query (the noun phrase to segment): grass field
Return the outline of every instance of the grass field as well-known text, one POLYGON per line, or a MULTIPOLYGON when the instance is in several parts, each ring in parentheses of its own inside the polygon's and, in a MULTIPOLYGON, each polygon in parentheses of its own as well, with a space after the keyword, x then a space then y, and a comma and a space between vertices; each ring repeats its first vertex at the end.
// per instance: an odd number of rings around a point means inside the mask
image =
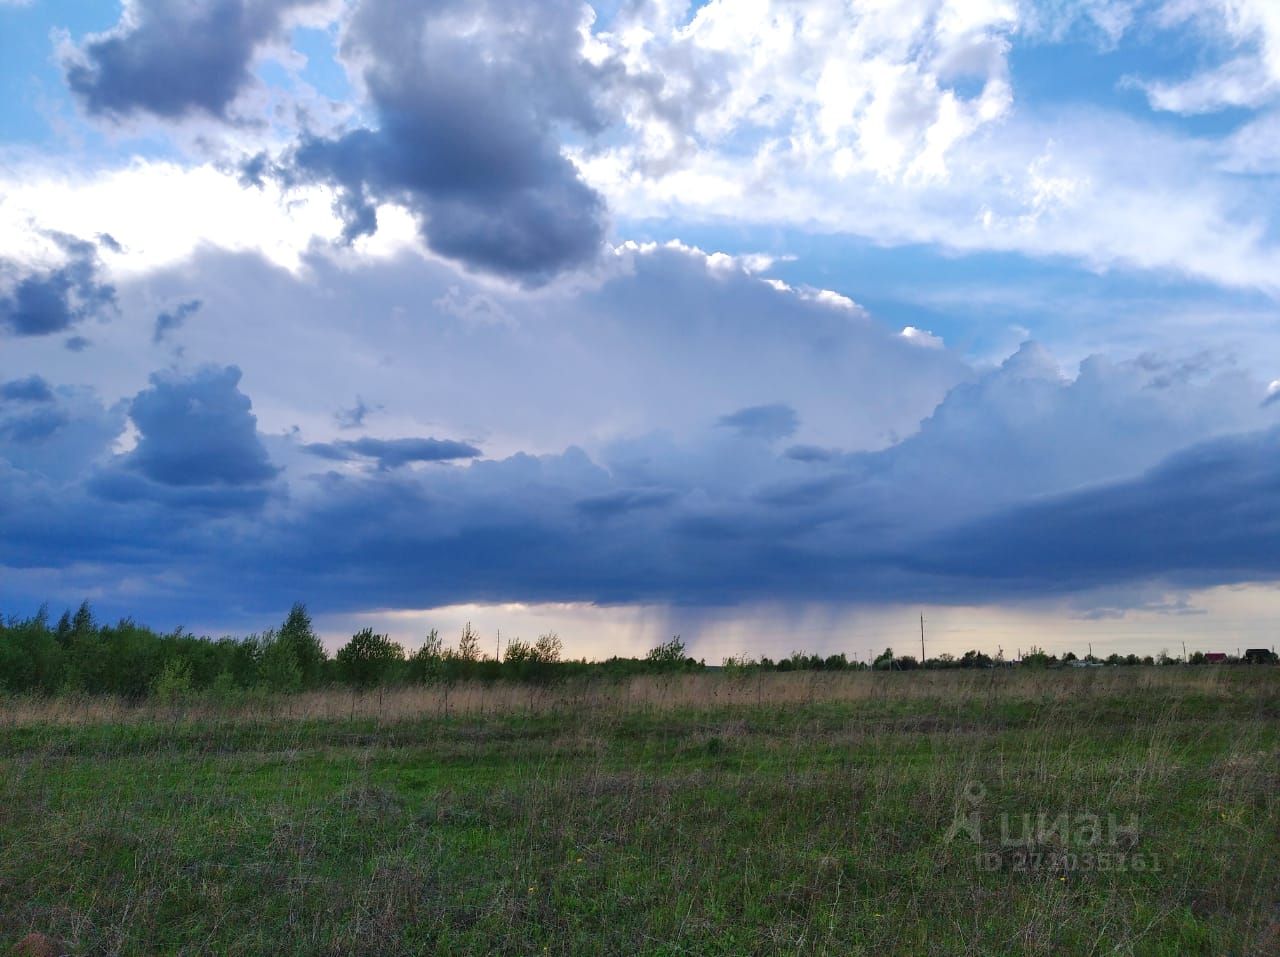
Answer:
POLYGON ((1102 954, 1280 954, 1280 668, 1164 668, 1084 671, 695 675, 541 689, 512 687, 422 688, 357 698, 339 691, 283 699, 138 707, 111 701, 9 700, 0 709, 0 948, 34 931, 58 937, 73 954, 1102 954))

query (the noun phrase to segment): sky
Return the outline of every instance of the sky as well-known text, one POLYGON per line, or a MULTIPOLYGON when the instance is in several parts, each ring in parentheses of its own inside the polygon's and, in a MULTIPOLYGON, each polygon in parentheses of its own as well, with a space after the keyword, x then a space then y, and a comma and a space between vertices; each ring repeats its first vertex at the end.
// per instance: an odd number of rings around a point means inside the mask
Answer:
POLYGON ((0 1, 0 613, 92 602, 100 615, 218 634, 262 630, 304 600, 330 647, 368 623, 414 648, 433 626, 448 640, 469 620, 494 640, 558 630, 571 656, 633 655, 678 632, 696 655, 917 651, 924 614, 929 652, 1222 650, 1275 644, 1280 574, 1280 6, 1272 0, 601 0, 234 0, 0 1))

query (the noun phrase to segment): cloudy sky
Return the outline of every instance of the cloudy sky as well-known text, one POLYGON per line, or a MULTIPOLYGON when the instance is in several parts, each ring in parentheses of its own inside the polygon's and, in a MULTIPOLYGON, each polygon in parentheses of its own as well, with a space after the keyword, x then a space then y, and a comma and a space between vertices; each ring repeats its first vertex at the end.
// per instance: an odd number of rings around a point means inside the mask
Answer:
POLYGON ((737 651, 910 649, 923 611, 937 650, 1111 647, 1141 651, 1273 645, 1280 572, 1280 7, 1272 0, 648 0, 190 0, 0 0, 0 611, 25 614, 90 598, 103 614, 218 633, 263 628, 304 599, 331 641, 368 622, 415 646, 432 624, 448 635, 466 619, 513 636, 557 627, 572 654, 632 653, 677 630, 709 661, 737 651))

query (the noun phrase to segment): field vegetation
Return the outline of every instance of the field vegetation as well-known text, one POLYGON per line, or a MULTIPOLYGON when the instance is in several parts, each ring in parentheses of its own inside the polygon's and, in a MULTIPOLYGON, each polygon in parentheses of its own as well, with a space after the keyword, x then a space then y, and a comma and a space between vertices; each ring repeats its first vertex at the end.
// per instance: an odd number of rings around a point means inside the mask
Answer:
POLYGON ((0 938, 14 943, 33 933, 72 954, 1041 954, 1260 955, 1280 953, 1280 668, 1147 667, 1087 669, 812 670, 788 673, 742 669, 570 675, 558 681, 432 680, 388 686, 366 679, 287 694, 254 686, 220 695, 193 690, 132 696, 83 693, 10 695, 0 708, 0 938))

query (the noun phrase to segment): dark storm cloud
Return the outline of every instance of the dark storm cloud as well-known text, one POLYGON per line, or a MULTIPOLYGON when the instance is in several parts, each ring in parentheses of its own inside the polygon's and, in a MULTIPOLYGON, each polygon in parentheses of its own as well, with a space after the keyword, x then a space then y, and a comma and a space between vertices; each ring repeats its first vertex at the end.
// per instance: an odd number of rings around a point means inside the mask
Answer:
POLYGON ((128 412, 139 432, 137 447, 127 456, 127 466, 150 480, 164 486, 253 485, 267 482, 277 474, 260 439, 249 397, 239 391, 240 369, 233 366, 222 368, 209 367, 187 376, 157 373, 151 377, 151 387, 134 397, 128 412))
MULTIPOLYGON (((578 450, 547 456, 518 455, 446 470, 324 473, 296 483, 297 492, 273 512, 262 511, 271 477, 233 370, 213 370, 143 392, 131 406, 143 437, 121 466, 94 472, 87 485, 110 540, 88 539, 76 556, 186 570, 210 589, 233 588, 246 604, 275 605, 289 596, 306 595, 320 609, 481 601, 665 602, 716 605, 767 598, 974 601, 1016 595, 1031 597, 1126 580, 1175 580, 1198 585, 1238 581, 1280 573, 1280 431, 1201 443, 1131 481, 1105 484, 1031 504, 1008 506, 956 523, 947 508, 924 509, 936 495, 930 486, 894 486, 893 494, 909 499, 916 523, 882 510, 878 481, 908 481, 886 449, 872 466, 846 456, 827 477, 805 479, 813 465, 776 454, 753 438, 710 428, 704 441, 722 443, 713 456, 684 466, 676 488, 636 488, 578 450), (202 441, 158 462, 148 443, 173 442, 178 422, 196 436, 238 434, 215 454, 202 441), (166 525, 156 510, 172 515, 173 539, 159 552, 150 536, 166 525), (215 535, 202 522, 229 522, 235 533, 215 535), (130 547, 124 514, 139 522, 136 542, 130 547), (188 471, 205 474, 203 484, 183 484, 188 471), (250 463, 229 470, 209 459, 250 463), (206 405, 230 411, 194 415, 206 405)), ((45 554, 50 530, 23 522, 15 505, 32 487, 0 483, 0 530, 11 544, 45 554)), ((75 490, 45 504, 48 527, 74 526, 65 509, 84 509, 75 490)))
POLYGON ((634 490, 628 489, 606 494, 582 499, 574 504, 578 511, 593 518, 606 519, 644 509, 654 509, 669 505, 677 499, 678 493, 668 490, 634 490))
POLYGON ((920 566, 927 571, 1037 592, 1070 590, 1106 583, 1154 576, 1188 584, 1213 584, 1273 577, 1280 572, 1280 429, 1205 442, 1173 456, 1139 478, 1099 487, 1008 510, 969 524, 932 542, 924 553, 934 557, 920 566))
POLYGON ((0 276, 17 275, 8 291, 0 295, 0 326, 19 336, 40 336, 62 332, 85 319, 102 315, 115 308, 116 294, 114 286, 102 280, 100 264, 95 244, 61 233, 47 233, 67 258, 61 266, 29 272, 8 261, 0 260, 0 276))
MULTIPOLYGON (((124 426, 123 407, 105 408, 92 390, 59 387, 56 391, 42 377, 33 376, 0 384, 0 471, 7 465, 22 474, 21 484, 26 488, 36 484, 39 478, 59 482, 82 483, 91 470, 93 462, 105 453, 111 441, 119 435, 124 426)), ((57 511, 56 499, 51 511, 57 511)))
POLYGON ((483 453, 477 448, 464 442, 431 438, 413 438, 381 439, 367 437, 354 440, 342 440, 330 443, 312 443, 302 446, 306 451, 321 458, 337 461, 347 461, 362 458, 375 460, 381 469, 388 469, 419 462, 444 462, 478 457, 483 453))
POLYGON ((34 374, 24 378, 0 383, 0 400, 20 402, 51 402, 55 399, 53 392, 47 381, 40 376, 34 374))
POLYGON ((776 403, 745 408, 723 417, 718 421, 721 426, 733 429, 745 436, 751 436, 767 440, 774 440, 788 437, 796 432, 799 426, 799 418, 795 410, 789 406, 781 403, 776 403))
POLYGON ((165 337, 183 326, 188 318, 196 314, 202 306, 202 301, 197 298, 180 303, 172 309, 164 311, 157 315, 152 338, 153 343, 160 343, 165 337))
POLYGON ((837 450, 811 445, 796 445, 787 449, 785 453, 787 457, 796 461, 813 463, 828 462, 836 458, 840 454, 837 450))
MULTIPOLYGON (((378 127, 357 129, 335 138, 310 138, 299 145, 292 158, 294 177, 332 182, 343 190, 338 206, 349 240, 376 230, 376 203, 387 200, 405 203, 419 216, 424 239, 432 249, 469 267, 534 282, 596 256, 604 237, 605 205, 561 152, 557 129, 566 125, 591 134, 602 126, 591 98, 596 76, 581 56, 581 5, 567 0, 530 4, 504 0, 450 0, 409 6, 390 0, 365 0, 354 14, 343 41, 344 57, 360 65, 378 127)), ((262 177, 262 163, 244 175, 262 177)))
POLYGON ((63 409, 56 407, 54 392, 46 381, 38 375, 32 375, 25 378, 0 383, 0 437, 15 443, 23 444, 44 441, 67 423, 68 415, 63 409))
POLYGON ((19 444, 42 442, 47 439, 68 423, 67 413, 61 409, 43 407, 10 415, 0 416, 0 437, 19 444))
POLYGON ((315 0, 202 0, 192 3, 175 3, 170 0, 131 0, 117 28, 91 38, 67 56, 63 65, 68 86, 90 114, 121 118, 144 112, 166 119, 177 119, 197 113, 225 119, 232 102, 253 81, 252 64, 255 51, 279 32, 286 12, 315 0))
POLYGON ((782 507, 808 507, 821 504, 829 499, 847 485, 852 480, 846 475, 835 475, 814 479, 805 479, 780 483, 761 490, 755 497, 757 501, 763 504, 782 507))
POLYGON ((147 506, 159 506, 179 512, 219 514, 229 512, 250 512, 261 508, 271 495, 271 489, 263 484, 232 485, 214 484, 181 486, 158 484, 135 473, 122 470, 105 470, 90 479, 89 490, 99 499, 118 504, 140 503, 147 506))
POLYGON ((232 558, 226 532, 239 517, 259 510, 278 489, 269 479, 276 473, 264 460, 247 399, 237 391, 235 369, 213 369, 186 376, 169 373, 154 375, 151 387, 133 399, 105 407, 91 390, 59 387, 52 402, 0 402, 0 563, 13 568, 63 567, 89 557, 111 565, 110 582, 116 586, 125 570, 191 573, 198 565, 224 576, 213 567, 232 558), (138 448, 122 455, 112 453, 112 444, 123 435, 131 409, 140 433, 138 448), (25 416, 15 421, 7 412, 14 407, 47 415, 54 428, 38 429, 39 421, 25 416), (171 475, 171 466, 202 470, 195 484, 184 484, 188 474, 171 475))

